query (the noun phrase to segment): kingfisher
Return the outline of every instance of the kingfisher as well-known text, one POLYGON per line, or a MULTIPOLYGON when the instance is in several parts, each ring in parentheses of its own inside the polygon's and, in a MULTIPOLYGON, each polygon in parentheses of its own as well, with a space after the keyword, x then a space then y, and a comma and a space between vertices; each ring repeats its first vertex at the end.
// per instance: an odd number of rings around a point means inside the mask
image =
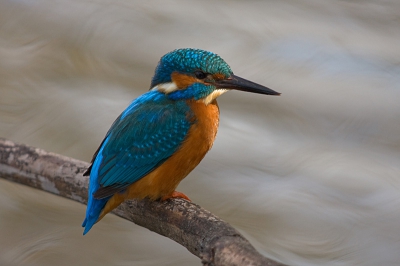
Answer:
POLYGON ((90 176, 88 194, 88 202, 85 219, 82 225, 84 229, 84 235, 91 229, 94 224, 127 199, 141 199, 145 198, 164 201, 170 198, 181 198, 191 201, 186 195, 175 190, 182 179, 186 177, 200 162, 211 148, 217 133, 219 122, 219 109, 216 98, 229 90, 236 90, 268 95, 279 95, 281 94, 266 87, 234 75, 230 67, 221 57, 214 53, 198 49, 186 48, 175 50, 164 55, 159 61, 150 85, 150 90, 137 98, 124 110, 114 122, 93 157, 90 166, 83 175, 90 176))

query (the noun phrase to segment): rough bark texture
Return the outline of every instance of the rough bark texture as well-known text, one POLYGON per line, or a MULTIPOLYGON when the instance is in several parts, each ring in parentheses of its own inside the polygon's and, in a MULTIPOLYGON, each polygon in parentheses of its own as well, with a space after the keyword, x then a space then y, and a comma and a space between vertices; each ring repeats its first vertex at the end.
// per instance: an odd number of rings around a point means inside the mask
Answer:
MULTIPOLYGON (((146 200, 134 200, 124 203, 114 211, 114 214, 131 221, 150 230, 167 237, 186 247, 190 252, 199 257, 204 265, 272 265, 276 266, 283 265, 260 255, 248 241, 235 229, 208 211, 193 203, 180 199, 168 200, 164 202, 154 202, 146 200)), ((90 164, 84 162, 21 144, 17 144, 8 140, 0 139, 0 177, 83 203, 87 204, 87 196, 88 178, 81 175, 90 164)))

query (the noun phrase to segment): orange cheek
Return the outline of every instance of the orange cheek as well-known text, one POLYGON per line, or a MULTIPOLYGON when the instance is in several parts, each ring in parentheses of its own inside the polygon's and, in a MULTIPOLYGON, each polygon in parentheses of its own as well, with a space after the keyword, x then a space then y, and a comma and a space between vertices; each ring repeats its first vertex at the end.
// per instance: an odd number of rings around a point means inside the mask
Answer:
POLYGON ((218 74, 213 74, 213 78, 216 80, 220 80, 225 79, 225 76, 223 74, 217 73, 218 74))
POLYGON ((173 72, 171 76, 172 80, 180 90, 187 87, 194 83, 199 82, 201 82, 200 81, 193 77, 183 74, 177 72, 173 72))

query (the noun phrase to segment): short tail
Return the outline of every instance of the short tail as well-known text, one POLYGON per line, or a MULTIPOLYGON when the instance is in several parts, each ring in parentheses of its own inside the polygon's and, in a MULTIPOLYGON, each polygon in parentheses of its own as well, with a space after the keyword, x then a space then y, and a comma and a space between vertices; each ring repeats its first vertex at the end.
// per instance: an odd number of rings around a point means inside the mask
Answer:
POLYGON ((100 215, 106 204, 109 199, 109 196, 108 198, 100 199, 96 199, 92 197, 89 200, 86 213, 86 217, 82 224, 82 227, 85 227, 83 234, 84 235, 89 231, 98 220, 100 215))
POLYGON ((108 142, 109 137, 107 137, 102 143, 99 148, 95 155, 94 160, 92 164, 85 173, 85 175, 90 174, 89 186, 88 191, 88 201, 86 213, 86 217, 82 224, 82 227, 85 227, 83 234, 84 235, 89 231, 98 220, 101 213, 105 206, 107 202, 111 197, 111 196, 105 198, 99 199, 94 198, 94 193, 100 188, 100 184, 98 176, 99 169, 103 158, 102 152, 106 143, 108 142))

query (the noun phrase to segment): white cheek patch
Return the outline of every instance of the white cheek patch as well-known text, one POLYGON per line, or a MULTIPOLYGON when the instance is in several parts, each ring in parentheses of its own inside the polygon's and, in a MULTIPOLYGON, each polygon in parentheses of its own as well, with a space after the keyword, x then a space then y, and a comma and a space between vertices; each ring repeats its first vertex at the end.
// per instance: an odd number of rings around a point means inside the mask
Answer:
POLYGON ((176 84, 177 83, 171 82, 167 83, 164 83, 157 85, 150 90, 156 90, 164 93, 167 94, 177 90, 178 88, 176 84))
POLYGON ((228 89, 217 89, 215 90, 206 97, 203 100, 206 105, 207 105, 213 101, 215 99, 224 93, 228 91, 228 89))

